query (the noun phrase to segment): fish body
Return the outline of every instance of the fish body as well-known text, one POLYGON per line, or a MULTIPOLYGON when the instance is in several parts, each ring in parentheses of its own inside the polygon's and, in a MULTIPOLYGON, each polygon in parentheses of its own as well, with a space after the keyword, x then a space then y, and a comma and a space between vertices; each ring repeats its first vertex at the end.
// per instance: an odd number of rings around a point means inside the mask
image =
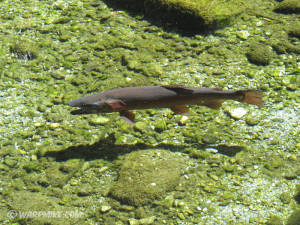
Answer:
POLYGON ((128 110, 156 108, 169 108, 175 112, 175 113, 184 114, 188 113, 188 109, 185 105, 201 105, 216 109, 217 109, 221 106, 222 102, 229 99, 256 105, 262 107, 261 92, 256 90, 224 90, 208 88, 191 87, 187 87, 171 85, 164 85, 162 86, 144 86, 130 87, 114 89, 104 92, 83 97, 69 102, 69 106, 77 107, 81 108, 70 113, 75 114, 83 114, 100 113, 119 112, 123 119, 130 123, 133 123, 134 114, 128 110))

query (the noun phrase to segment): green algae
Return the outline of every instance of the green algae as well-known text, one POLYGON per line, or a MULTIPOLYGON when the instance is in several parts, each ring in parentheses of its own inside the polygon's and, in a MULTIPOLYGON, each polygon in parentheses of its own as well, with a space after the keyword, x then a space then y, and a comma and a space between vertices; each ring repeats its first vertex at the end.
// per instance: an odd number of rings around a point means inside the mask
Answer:
POLYGON ((272 51, 269 47, 263 44, 257 43, 252 43, 250 46, 247 56, 248 60, 253 63, 259 65, 268 65, 270 62, 273 56, 272 51))
POLYGON ((269 170, 273 170, 278 168, 282 166, 283 165, 283 161, 281 157, 279 156, 277 157, 275 157, 270 160, 268 160, 268 162, 263 166, 269 170))
POLYGON ((176 26, 186 30, 192 31, 199 28, 202 31, 209 29, 221 28, 227 26, 233 22, 238 15, 244 11, 245 5, 243 1, 237 0, 226 1, 220 0, 199 0, 195 1, 187 0, 149 0, 139 1, 131 0, 123 1, 115 0, 114 3, 136 11, 142 11, 152 20, 164 23, 174 23, 176 26))
POLYGON ((29 224, 46 224, 44 223, 58 224, 62 222, 66 224, 72 224, 77 219, 71 218, 63 218, 57 214, 55 217, 54 213, 59 211, 68 213, 72 208, 60 206, 56 206, 53 208, 56 199, 53 197, 48 197, 37 194, 39 193, 34 193, 26 191, 20 191, 11 196, 11 200, 9 203, 10 207, 17 213, 12 217, 15 217, 14 222, 22 224, 24 223, 29 224), (41 212, 40 215, 42 214, 41 209, 46 210, 42 212, 46 214, 48 211, 48 216, 29 216, 30 214, 34 212, 38 215, 38 212, 41 212), (53 213, 51 218, 51 209, 53 213), (39 205, 35 204, 39 201, 39 205))
POLYGON ((288 219, 287 223, 285 224, 290 225, 295 225, 299 224, 300 216, 299 217, 300 213, 300 210, 295 210, 288 219))
POLYGON ((271 215, 266 222, 266 225, 281 225, 283 224, 282 220, 279 216, 273 215, 271 215))
MULTIPOLYGON (((206 26, 211 27, 215 26, 222 27, 229 24, 233 17, 240 13, 243 9, 243 1, 222 1, 200 0, 195 1, 187 0, 166 0, 160 2, 167 5, 168 9, 177 8, 180 12, 181 10, 185 13, 187 12, 194 16, 201 18, 206 26)), ((156 1, 159 2, 161 1, 156 1)))
POLYGON ((176 156, 176 154, 170 152, 153 150, 146 150, 142 151, 138 151, 128 154, 121 162, 120 176, 117 182, 115 183, 109 193, 115 198, 126 204, 130 204, 139 206, 151 203, 153 200, 161 198, 168 191, 170 191, 176 187, 179 181, 180 175, 182 174, 184 166, 184 160, 180 156, 176 156))
POLYGON ((18 58, 21 59, 30 60, 34 59, 38 57, 38 49, 35 43, 25 40, 20 39, 18 40, 13 40, 10 45, 9 48, 10 52, 18 58))
POLYGON ((41 170, 41 166, 40 162, 36 161, 32 161, 28 162, 23 165, 23 169, 27 170, 25 171, 29 173, 35 171, 39 171, 41 170))
POLYGON ((281 2, 280 2, 275 9, 275 11, 282 13, 288 13, 286 14, 293 13, 299 13, 300 11, 300 5, 299 1, 295 0, 285 0, 281 2))

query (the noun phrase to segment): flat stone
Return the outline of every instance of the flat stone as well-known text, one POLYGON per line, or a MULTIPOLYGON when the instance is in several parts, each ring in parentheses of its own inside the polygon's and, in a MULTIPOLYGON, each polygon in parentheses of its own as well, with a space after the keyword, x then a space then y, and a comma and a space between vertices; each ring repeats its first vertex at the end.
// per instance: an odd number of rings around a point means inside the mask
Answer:
POLYGON ((230 108, 228 111, 229 115, 233 118, 236 119, 240 119, 246 115, 247 111, 245 108, 239 107, 237 108, 230 108))
POLYGON ((243 40, 247 40, 250 35, 250 33, 246 30, 241 30, 243 31, 238 31, 237 34, 238 37, 243 40))
POLYGON ((109 205, 103 205, 100 207, 100 211, 103 212, 108 212, 112 207, 109 205))
POLYGON ((109 118, 102 116, 94 116, 96 117, 92 117, 89 119, 89 123, 93 125, 103 125, 109 122, 109 118))

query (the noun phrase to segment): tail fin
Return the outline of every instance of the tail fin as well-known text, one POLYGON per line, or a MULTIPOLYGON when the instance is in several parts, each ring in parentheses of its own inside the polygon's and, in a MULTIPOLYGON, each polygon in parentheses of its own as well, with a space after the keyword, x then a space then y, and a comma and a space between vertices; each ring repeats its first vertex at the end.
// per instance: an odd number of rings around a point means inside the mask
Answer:
POLYGON ((259 107, 262 107, 262 92, 258 90, 242 90, 237 92, 243 95, 243 99, 240 101, 246 103, 255 105, 259 107))

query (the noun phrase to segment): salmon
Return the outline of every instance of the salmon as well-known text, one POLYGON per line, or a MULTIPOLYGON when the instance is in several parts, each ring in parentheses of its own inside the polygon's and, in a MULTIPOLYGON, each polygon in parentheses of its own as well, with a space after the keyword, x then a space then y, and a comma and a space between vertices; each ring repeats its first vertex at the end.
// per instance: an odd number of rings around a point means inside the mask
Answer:
POLYGON ((114 89, 97 94, 94 94, 70 101, 69 105, 73 107, 78 107, 80 108, 71 112, 74 115, 83 114, 106 113, 115 112, 119 112, 122 118, 129 123, 133 124, 135 114, 129 110, 157 108, 169 108, 177 114, 188 114, 189 110, 187 105, 197 105, 206 106, 217 110, 225 100, 234 100, 262 107, 262 92, 258 90, 225 90, 209 88, 191 87, 187 87, 176 85, 163 85, 161 86, 143 86, 129 87, 114 89))

